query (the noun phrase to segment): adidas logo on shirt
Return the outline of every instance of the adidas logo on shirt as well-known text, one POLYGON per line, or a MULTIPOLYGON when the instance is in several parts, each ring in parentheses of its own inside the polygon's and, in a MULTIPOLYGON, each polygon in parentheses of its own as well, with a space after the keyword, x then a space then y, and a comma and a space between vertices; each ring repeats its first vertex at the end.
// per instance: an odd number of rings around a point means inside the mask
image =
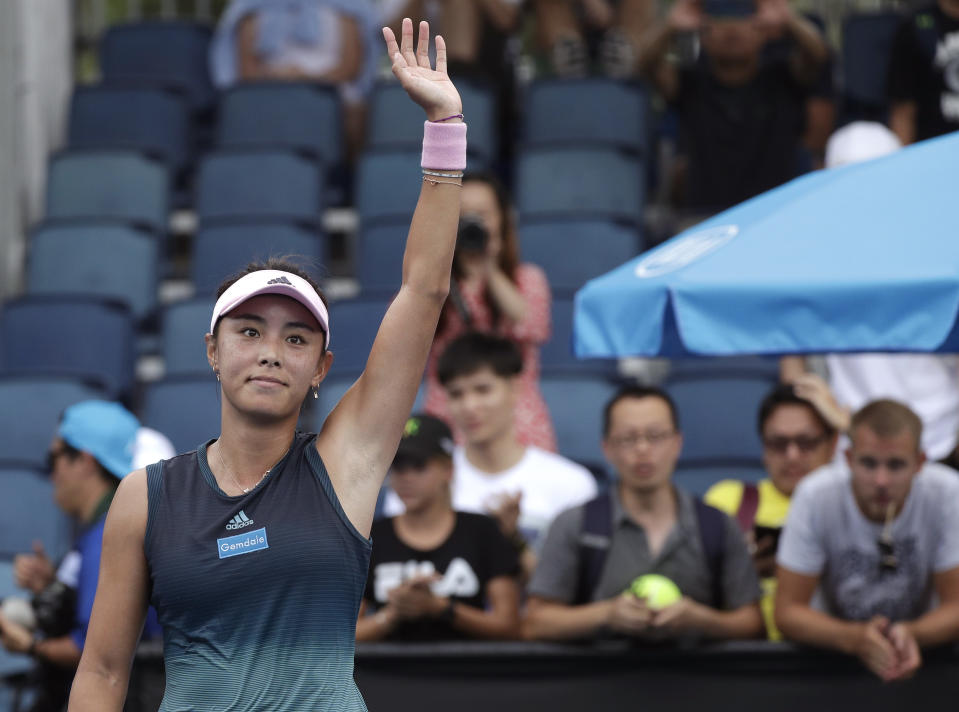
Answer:
POLYGON ((247 517, 247 516, 242 509, 229 523, 227 523, 225 528, 228 530, 238 530, 254 524, 253 520, 247 517))

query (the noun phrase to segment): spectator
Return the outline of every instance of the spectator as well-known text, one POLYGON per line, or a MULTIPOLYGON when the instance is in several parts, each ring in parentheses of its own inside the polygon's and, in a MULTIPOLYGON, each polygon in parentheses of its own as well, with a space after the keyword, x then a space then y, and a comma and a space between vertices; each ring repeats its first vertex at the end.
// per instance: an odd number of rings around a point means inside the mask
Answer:
POLYGON ((516 638, 519 630, 519 588, 515 577, 519 572, 518 554, 493 521, 484 515, 455 511, 451 506, 452 456, 454 444, 447 424, 431 416, 421 415, 409 418, 391 468, 391 484, 405 506, 404 514, 374 523, 371 535, 374 542, 368 582, 357 624, 357 640, 434 640, 468 638, 516 638), (365 615, 370 608, 376 609, 375 615, 365 615))
POLYGON ((582 77, 588 73, 591 58, 598 63, 605 75, 617 78, 631 77, 636 73, 638 53, 642 37, 655 17, 655 2, 651 0, 534 0, 538 40, 538 44, 548 52, 552 71, 559 77, 582 77))
MULTIPOLYGON (((595 478, 583 467, 558 455, 521 443, 517 434, 516 417, 522 384, 520 375, 523 365, 519 349, 507 339, 471 332, 455 339, 442 355, 437 368, 439 379, 448 394, 450 415, 464 435, 464 444, 455 448, 453 456, 454 475, 452 499, 454 510, 490 514, 496 518, 502 531, 522 553, 523 570, 528 574, 536 564, 533 550, 552 519, 566 508, 585 502, 597 494, 595 478)), ((385 511, 389 516, 404 509, 396 494, 391 492, 387 496, 385 511)))
POLYGON ((667 393, 655 388, 628 387, 613 397, 605 408, 603 427, 603 452, 618 475, 619 485, 603 496, 560 514, 550 527, 532 583, 524 630, 528 637, 546 639, 589 638, 611 633, 642 639, 694 637, 729 638, 754 638, 762 632, 758 579, 736 524, 727 516, 673 486, 671 479, 683 443, 675 406, 667 393), (655 610, 646 600, 627 592, 636 577, 652 573, 668 577, 677 585, 683 597, 671 604, 655 610))
MULTIPOLYGON (((943 459, 956 447, 959 424, 959 362, 955 355, 871 353, 826 354, 823 359, 829 387, 843 409, 836 411, 835 422, 841 432, 848 430, 849 413, 876 399, 888 398, 908 404, 923 420, 923 450, 932 459, 943 459)), ((899 139, 881 123, 855 122, 842 128, 831 137, 827 146, 826 163, 828 169, 884 156, 900 148, 899 139)), ((801 356, 788 356, 781 360, 781 373, 783 381, 792 382, 816 365, 801 356)))
POLYGON ((959 0, 937 0, 925 4, 904 18, 896 33, 891 54, 888 78, 888 91, 891 103, 889 125, 904 145, 959 130, 959 0))
MULTIPOLYGON (((490 175, 468 174, 463 183, 460 227, 454 260, 451 293, 443 312, 431 350, 427 368, 427 390, 425 408, 428 413, 449 420, 447 394, 437 378, 437 363, 440 355, 451 341, 470 329, 505 336, 518 343, 522 352, 522 373, 519 379, 515 420, 516 434, 522 443, 550 451, 556 451, 555 435, 547 407, 539 389, 540 363, 539 346, 550 338, 550 290, 544 272, 536 265, 519 262, 519 249, 514 220, 504 188, 490 175)), ((457 443, 465 437, 455 417, 453 422, 457 443)))
MULTIPOLYGON (((65 707, 71 683, 83 649, 97 584, 103 531, 106 514, 120 480, 133 469, 134 444, 139 425, 135 417, 118 404, 104 401, 85 401, 66 408, 54 438, 48 458, 56 505, 79 524, 79 533, 70 552, 56 568, 38 541, 33 552, 15 557, 14 570, 17 585, 33 594, 38 628, 36 634, 26 627, 0 616, 0 633, 4 647, 12 652, 32 655, 38 663, 34 674, 37 696, 31 712, 58 712, 65 707)), ((154 614, 147 622, 147 636, 159 633, 154 614)))
POLYGON ((233 0, 222 15, 211 45, 211 73, 215 84, 222 89, 241 81, 266 80, 327 82, 338 84, 343 102, 344 120, 348 141, 354 153, 358 150, 363 133, 364 101, 374 81, 380 52, 378 17, 369 0, 233 0))
POLYGON ((652 28, 645 39, 640 62, 644 72, 676 108, 680 121, 682 148, 687 164, 682 207, 691 214, 702 215, 720 211, 791 179, 797 174, 797 156, 803 135, 807 101, 830 52, 817 27, 790 8, 787 0, 677 0, 664 20, 652 28), (699 32, 702 57, 693 66, 681 69, 666 61, 671 41, 683 32, 699 32), (773 52, 763 57, 766 43, 786 35, 793 43, 792 53, 773 52))
MULTIPOLYGON (((773 611, 776 584, 775 573, 775 557, 779 537, 788 512, 790 498, 798 482, 814 470, 829 463, 834 456, 838 435, 837 429, 829 420, 830 410, 820 411, 818 404, 823 398, 809 399, 798 396, 792 385, 783 384, 775 387, 764 399, 759 410, 758 427, 763 447, 763 462, 769 477, 755 484, 736 480, 724 480, 711 487, 704 497, 705 502, 727 513, 736 520, 745 538, 763 589, 762 609, 768 637, 775 640, 782 638, 774 624, 773 611)), ((820 380, 808 386, 808 390, 826 387, 820 380)))
POLYGON ((910 676, 921 665, 920 648, 959 640, 959 480, 955 472, 936 464, 927 464, 920 447, 922 423, 909 408, 892 400, 880 400, 870 403, 852 417, 847 466, 834 465, 820 470, 802 481, 794 495, 777 557, 779 582, 776 600, 776 622, 785 636, 802 643, 835 649, 859 657, 872 672, 887 681, 910 676))

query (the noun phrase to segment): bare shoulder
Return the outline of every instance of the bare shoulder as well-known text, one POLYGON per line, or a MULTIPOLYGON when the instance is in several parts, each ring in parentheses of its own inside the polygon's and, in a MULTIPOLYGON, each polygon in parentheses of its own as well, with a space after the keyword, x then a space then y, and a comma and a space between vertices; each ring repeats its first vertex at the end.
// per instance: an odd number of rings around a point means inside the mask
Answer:
POLYGON ((107 523, 108 527, 121 530, 125 534, 144 534, 146 529, 148 506, 146 469, 138 469, 122 479, 118 488, 109 512, 107 523))

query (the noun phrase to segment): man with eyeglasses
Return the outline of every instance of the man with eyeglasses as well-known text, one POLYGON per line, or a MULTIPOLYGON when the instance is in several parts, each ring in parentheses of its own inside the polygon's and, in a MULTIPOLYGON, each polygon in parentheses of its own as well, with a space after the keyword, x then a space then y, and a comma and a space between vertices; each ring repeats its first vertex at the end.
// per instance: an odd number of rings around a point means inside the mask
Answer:
POLYGON ((735 519, 746 541, 763 588, 762 608, 768 636, 772 641, 782 638, 773 622, 773 605, 776 587, 776 550, 781 530, 789 510, 790 498, 801 479, 816 469, 830 463, 834 456, 838 435, 836 408, 831 408, 832 400, 824 381, 818 379, 804 381, 802 387, 785 384, 775 386, 762 401, 758 415, 758 430, 763 446, 762 457, 768 478, 752 483, 732 479, 719 482, 709 489, 704 498, 707 503, 727 513, 735 519))
MULTIPOLYGON (((60 711, 65 706, 73 676, 83 648, 97 584, 104 523, 112 498, 121 479, 134 469, 135 449, 140 426, 138 420, 118 403, 92 400, 75 404, 65 410, 48 453, 48 469, 57 506, 78 524, 78 533, 72 549, 56 568, 38 541, 32 553, 15 557, 14 570, 17 585, 34 595, 33 606, 37 623, 36 631, 0 616, 0 639, 8 651, 32 655, 38 663, 32 678, 38 692, 30 712, 60 711)), ((154 613, 147 623, 147 633, 156 635, 159 631, 154 613)))
POLYGON ((550 527, 530 587, 524 634, 530 638, 555 640, 612 636, 654 641, 708 637, 718 639, 758 637, 763 627, 758 602, 760 594, 756 572, 736 524, 726 515, 672 485, 672 476, 683 444, 675 405, 667 393, 656 388, 628 387, 616 393, 604 410, 602 451, 619 478, 611 491, 559 515, 550 527), (632 583, 646 574, 657 574, 671 580, 679 588, 679 599, 665 605, 634 593, 632 583))
POLYGON ((918 416, 903 404, 889 400, 878 400, 866 405, 852 417, 845 466, 831 464, 801 481, 792 500, 777 559, 776 623, 786 637, 802 643, 834 649, 859 657, 872 672, 885 681, 907 678, 921 666, 920 648, 959 641, 959 477, 950 468, 927 462, 921 448, 922 423, 918 416))

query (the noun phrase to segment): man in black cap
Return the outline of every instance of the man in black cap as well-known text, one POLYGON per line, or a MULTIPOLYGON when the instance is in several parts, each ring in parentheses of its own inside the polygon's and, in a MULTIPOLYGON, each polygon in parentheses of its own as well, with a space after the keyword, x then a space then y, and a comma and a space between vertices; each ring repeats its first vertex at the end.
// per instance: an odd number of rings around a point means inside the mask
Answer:
POLYGON ((517 637, 519 628, 519 590, 516 578, 520 570, 517 554, 494 520, 484 515, 453 511, 451 500, 453 438, 449 428, 439 419, 425 415, 414 415, 408 420, 390 471, 391 485, 405 506, 404 514, 374 523, 371 533, 374 542, 368 582, 356 630, 357 640, 433 640, 470 638, 503 639, 517 637))

